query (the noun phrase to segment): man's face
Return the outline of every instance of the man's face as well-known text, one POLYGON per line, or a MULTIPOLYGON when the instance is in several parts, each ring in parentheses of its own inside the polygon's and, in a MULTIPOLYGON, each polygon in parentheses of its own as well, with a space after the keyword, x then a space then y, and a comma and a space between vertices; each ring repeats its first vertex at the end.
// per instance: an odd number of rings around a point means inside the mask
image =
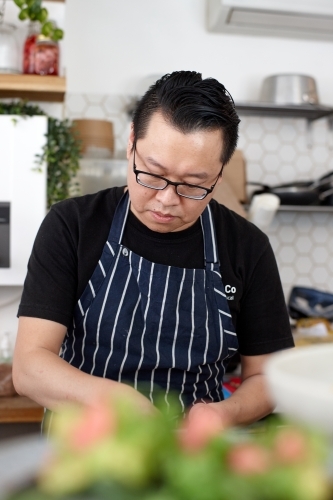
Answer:
MULTIPOLYGON (((185 134, 177 130, 167 123, 161 113, 157 112, 151 118, 145 137, 138 140, 136 146, 135 163, 138 170, 162 176, 173 182, 183 182, 209 188, 214 184, 222 168, 221 159, 222 139, 220 130, 208 131, 201 131, 185 134)), ((156 190, 139 185, 136 181, 136 177, 133 171, 133 153, 131 149, 134 139, 133 132, 131 132, 127 151, 128 165, 128 187, 131 203, 130 209, 137 218, 151 230, 164 233, 183 230, 194 224, 214 194, 212 193, 202 200, 195 200, 182 197, 176 193, 175 186, 169 185, 163 190, 156 190)), ((221 182, 222 178, 218 178, 217 185, 221 182)))

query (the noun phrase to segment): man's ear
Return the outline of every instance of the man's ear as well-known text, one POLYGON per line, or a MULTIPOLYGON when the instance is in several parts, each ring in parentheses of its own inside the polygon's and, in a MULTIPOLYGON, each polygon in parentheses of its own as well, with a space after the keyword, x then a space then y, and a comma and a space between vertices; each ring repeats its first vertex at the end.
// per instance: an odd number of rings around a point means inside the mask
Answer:
POLYGON ((132 152, 132 150, 134 142, 134 138, 135 138, 134 134, 134 130, 133 123, 131 123, 130 130, 130 132, 127 145, 127 159, 129 159, 132 152))

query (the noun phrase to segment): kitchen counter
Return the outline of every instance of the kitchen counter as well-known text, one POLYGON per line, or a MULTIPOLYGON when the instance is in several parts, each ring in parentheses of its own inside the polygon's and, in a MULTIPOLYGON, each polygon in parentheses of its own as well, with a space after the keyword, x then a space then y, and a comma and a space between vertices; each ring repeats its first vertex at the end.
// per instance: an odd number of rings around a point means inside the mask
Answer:
POLYGON ((0 397, 0 423, 39 423, 42 421, 44 410, 40 405, 26 397, 22 396, 15 396, 13 397, 0 397))

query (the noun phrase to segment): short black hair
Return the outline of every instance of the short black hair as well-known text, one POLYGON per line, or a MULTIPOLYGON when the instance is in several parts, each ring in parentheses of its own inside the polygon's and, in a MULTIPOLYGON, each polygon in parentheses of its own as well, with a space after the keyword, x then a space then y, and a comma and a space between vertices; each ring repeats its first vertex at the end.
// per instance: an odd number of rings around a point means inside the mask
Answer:
POLYGON ((236 148, 238 139, 238 127, 240 120, 236 112, 234 102, 230 94, 222 84, 213 78, 202 79, 201 73, 190 71, 177 71, 170 74, 166 74, 154 83, 137 103, 133 116, 134 143, 145 136, 152 115, 156 112, 161 112, 165 119, 174 127, 184 133, 189 133, 201 130, 221 130, 223 139, 223 149, 221 159, 223 166, 229 161, 236 148))

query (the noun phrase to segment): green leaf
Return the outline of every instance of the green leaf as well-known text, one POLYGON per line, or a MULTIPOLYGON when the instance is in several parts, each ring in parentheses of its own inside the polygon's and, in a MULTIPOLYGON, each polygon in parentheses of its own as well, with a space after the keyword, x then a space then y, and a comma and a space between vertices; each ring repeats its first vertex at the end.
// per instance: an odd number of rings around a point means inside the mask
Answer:
POLYGON ((25 5, 26 1, 24 0, 14 0, 14 2, 17 6, 21 8, 25 5))
POLYGON ((29 15, 29 13, 28 8, 25 8, 21 10, 18 16, 19 19, 23 21, 24 20, 28 19, 29 15))
MULTIPOLYGON (((36 169, 40 169, 45 162, 48 167, 47 192, 47 198, 48 208, 53 204, 74 195, 79 195, 79 189, 75 185, 71 184, 79 168, 80 148, 80 141, 76 138, 72 128, 72 124, 70 120, 58 120, 52 117, 48 117, 48 130, 46 135, 47 141, 43 149, 41 154, 37 154, 35 159, 36 169)), ((17 115, 24 117, 39 115, 45 115, 45 112, 39 107, 23 100, 19 101, 5 102, 0 101, 0 114, 17 115)))
POLYGON ((48 12, 46 8, 42 8, 39 13, 38 16, 38 21, 42 23, 43 23, 47 20, 48 16, 48 12))
POLYGON ((58 28, 54 30, 52 38, 54 41, 58 41, 62 39, 63 39, 64 35, 64 33, 62 29, 60 29, 58 28))
POLYGON ((28 7, 29 16, 34 15, 37 17, 40 14, 41 10, 41 6, 39 4, 35 3, 33 5, 29 6, 28 7))
POLYGON ((41 29, 41 33, 45 36, 48 37, 52 34, 54 29, 53 24, 52 22, 48 21, 45 23, 44 23, 41 29))

